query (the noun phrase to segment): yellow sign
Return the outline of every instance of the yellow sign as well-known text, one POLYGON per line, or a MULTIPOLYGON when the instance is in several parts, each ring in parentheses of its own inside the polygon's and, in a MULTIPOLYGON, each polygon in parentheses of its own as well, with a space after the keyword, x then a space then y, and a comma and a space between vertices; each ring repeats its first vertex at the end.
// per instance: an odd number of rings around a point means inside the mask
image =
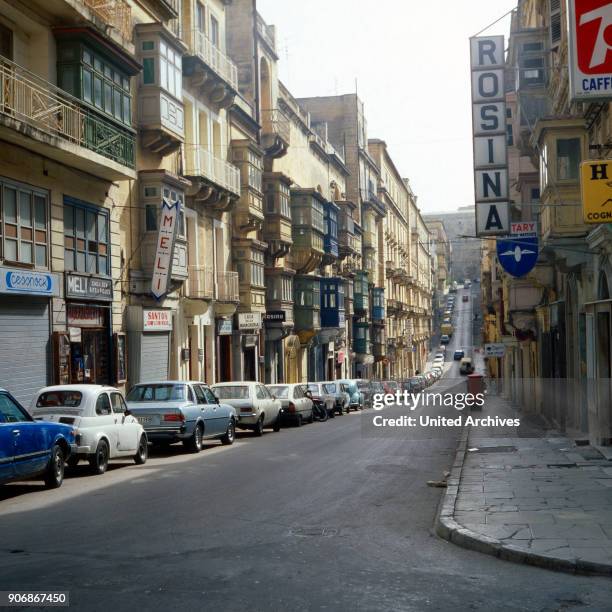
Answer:
POLYGON ((592 224, 612 223, 612 160, 590 160, 581 163, 581 191, 584 222, 592 224))

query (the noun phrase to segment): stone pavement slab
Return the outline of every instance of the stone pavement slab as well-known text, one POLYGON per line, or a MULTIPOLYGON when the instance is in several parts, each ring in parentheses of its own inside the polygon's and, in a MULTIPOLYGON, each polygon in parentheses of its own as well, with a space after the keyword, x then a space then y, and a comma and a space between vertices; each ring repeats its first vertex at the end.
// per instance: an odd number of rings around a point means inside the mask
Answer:
POLYGON ((454 543, 506 559, 566 571, 605 574, 612 575, 612 453, 604 453, 589 447, 576 447, 573 441, 543 427, 536 421, 516 412, 503 398, 489 396, 486 405, 478 416, 520 417, 522 425, 518 428, 464 427, 451 475, 446 495, 441 505, 437 523, 437 533, 454 543))

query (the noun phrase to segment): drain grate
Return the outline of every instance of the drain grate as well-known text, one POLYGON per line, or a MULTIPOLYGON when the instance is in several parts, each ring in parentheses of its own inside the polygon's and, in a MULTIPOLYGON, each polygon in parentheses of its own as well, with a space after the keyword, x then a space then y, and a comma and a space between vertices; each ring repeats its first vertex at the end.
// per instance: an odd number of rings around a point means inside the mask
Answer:
POLYGON ((299 537, 332 537, 338 535, 339 531, 337 528, 329 527, 297 527, 293 528, 289 531, 289 535, 299 537))
POLYGON ((516 447, 510 445, 508 446, 502 446, 480 447, 476 448, 473 452, 482 453, 503 453, 516 452, 516 447))

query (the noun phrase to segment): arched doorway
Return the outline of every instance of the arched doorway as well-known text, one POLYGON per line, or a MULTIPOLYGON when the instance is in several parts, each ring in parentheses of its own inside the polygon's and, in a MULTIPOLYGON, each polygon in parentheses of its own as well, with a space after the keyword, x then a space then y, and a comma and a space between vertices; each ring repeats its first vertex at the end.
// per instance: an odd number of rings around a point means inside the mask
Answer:
POLYGON ((264 123, 270 120, 270 113, 272 110, 272 102, 271 79, 269 65, 265 58, 262 57, 260 61, 260 106, 262 110, 262 118, 264 123))

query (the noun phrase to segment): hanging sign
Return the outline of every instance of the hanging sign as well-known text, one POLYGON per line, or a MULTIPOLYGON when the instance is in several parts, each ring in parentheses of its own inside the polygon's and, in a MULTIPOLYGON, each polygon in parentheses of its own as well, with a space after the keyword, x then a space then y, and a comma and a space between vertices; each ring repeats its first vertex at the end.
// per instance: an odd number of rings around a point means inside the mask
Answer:
POLYGON ((508 178, 506 132, 506 120, 504 75, 505 69, 503 36, 491 36, 470 38, 473 137, 476 231, 477 236, 501 235, 507 234, 509 229, 508 178))
POLYGON ((536 263, 538 258, 538 246, 537 227, 535 222, 520 222, 511 224, 511 235, 507 238, 497 240, 497 253, 500 264, 506 272, 515 277, 522 277, 532 270, 536 263))
POLYGON ((584 222, 589 224, 612 223, 612 161, 600 160, 590 160, 581 163, 580 169, 581 177, 581 193, 584 222))
POLYGON ((178 200, 172 203, 164 197, 161 209, 158 238, 153 270, 151 290, 154 296, 159 299, 166 294, 171 270, 175 237, 180 205, 178 200))

